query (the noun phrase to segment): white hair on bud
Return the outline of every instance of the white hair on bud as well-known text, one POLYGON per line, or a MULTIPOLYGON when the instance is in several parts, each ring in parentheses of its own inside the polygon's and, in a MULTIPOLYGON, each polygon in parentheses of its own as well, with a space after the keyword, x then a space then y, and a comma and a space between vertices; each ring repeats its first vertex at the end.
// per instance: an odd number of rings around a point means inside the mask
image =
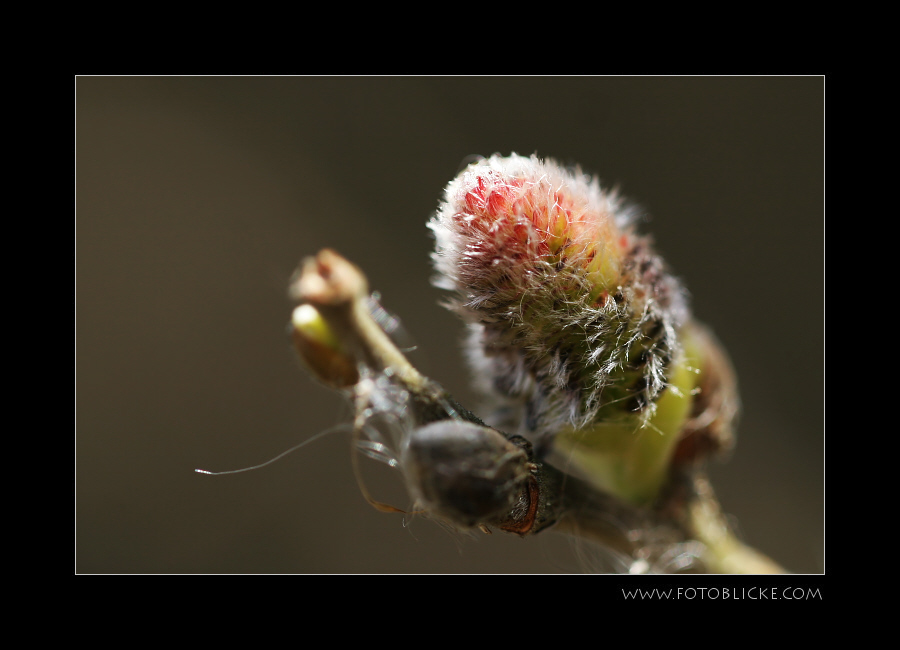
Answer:
POLYGON ((455 292, 447 305, 469 323, 467 357, 482 390, 494 396, 497 403, 496 426, 518 424, 520 434, 550 435, 564 426, 583 427, 611 413, 610 409, 640 413, 644 423, 653 415, 656 399, 667 384, 667 370, 678 349, 677 330, 689 316, 683 290, 653 250, 649 239, 634 232, 634 211, 613 192, 603 191, 598 180, 577 169, 567 170, 548 158, 494 155, 471 164, 446 187, 444 198, 429 225, 436 238, 434 285, 455 292))

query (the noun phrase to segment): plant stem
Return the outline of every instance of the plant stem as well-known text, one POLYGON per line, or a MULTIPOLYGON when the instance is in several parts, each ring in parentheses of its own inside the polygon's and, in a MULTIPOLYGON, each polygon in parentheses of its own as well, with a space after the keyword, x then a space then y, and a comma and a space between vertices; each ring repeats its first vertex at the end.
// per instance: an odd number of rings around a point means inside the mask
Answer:
MULTIPOLYGON (((501 435, 526 453, 504 453, 502 460, 515 480, 495 488, 508 490, 509 512, 477 523, 482 528, 491 525, 525 536, 550 527, 601 544, 623 558, 630 570, 724 573, 784 573, 776 563, 739 541, 729 526, 702 468, 688 464, 675 466, 661 495, 652 505, 641 507, 624 501, 535 458, 530 443, 519 436, 501 435), (520 466, 509 470, 511 462, 520 466)), ((363 388, 362 376, 380 375, 403 391, 414 431, 441 420, 456 420, 475 425, 466 427, 467 434, 485 443, 478 449, 512 449, 504 443, 489 442, 495 433, 475 415, 457 403, 440 385, 418 372, 373 319, 367 303, 369 284, 362 271, 335 252, 327 249, 304 262, 291 284, 291 296, 308 309, 301 328, 295 317, 294 344, 315 375, 334 388, 351 392, 357 411, 355 430, 360 434, 371 406, 370 388, 363 388)), ((425 468, 417 467, 415 472, 405 471, 411 495, 422 493, 416 484, 425 468)), ((383 510, 396 510, 371 500, 366 493, 367 500, 383 510)), ((457 461, 462 473, 468 468, 464 457, 457 461)), ((447 523, 470 527, 472 523, 451 520, 447 523)), ((444 513, 449 509, 433 508, 444 513)))

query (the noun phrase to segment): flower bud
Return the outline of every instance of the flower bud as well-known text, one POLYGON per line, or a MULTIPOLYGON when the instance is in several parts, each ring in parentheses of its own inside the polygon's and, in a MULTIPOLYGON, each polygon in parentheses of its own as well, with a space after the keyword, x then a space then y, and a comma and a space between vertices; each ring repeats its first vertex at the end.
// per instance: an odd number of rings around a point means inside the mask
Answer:
POLYGON ((636 233, 633 210, 578 169, 566 170, 553 161, 515 155, 490 157, 469 165, 446 189, 444 198, 429 225, 436 237, 436 285, 454 292, 447 305, 470 324, 468 358, 481 389, 494 397, 498 410, 489 423, 533 440, 539 454, 548 455, 560 433, 568 433, 566 453, 579 464, 575 449, 584 451, 584 465, 598 484, 634 501, 652 500, 663 481, 683 423, 688 417, 697 375, 689 370, 680 334, 689 317, 684 291, 653 249, 649 237, 636 233))
POLYGON ((317 309, 309 304, 301 304, 293 310, 289 327, 290 335, 296 351, 316 377, 331 387, 339 389, 353 386, 360 379, 355 359, 347 353, 317 309))
POLYGON ((437 285, 457 292, 450 305, 475 327, 473 337, 485 358, 477 361, 480 372, 486 365, 496 393, 516 397, 531 391, 535 408, 532 430, 546 420, 581 425, 593 421, 604 406, 615 401, 621 410, 640 411, 649 410, 666 383, 666 369, 677 346, 675 333, 687 313, 681 288, 652 251, 649 240, 634 233, 631 213, 614 194, 603 192, 597 182, 578 171, 568 172, 553 162, 514 155, 504 158, 495 156, 471 165, 447 187, 441 207, 430 225, 438 240, 434 261, 441 276, 437 285))

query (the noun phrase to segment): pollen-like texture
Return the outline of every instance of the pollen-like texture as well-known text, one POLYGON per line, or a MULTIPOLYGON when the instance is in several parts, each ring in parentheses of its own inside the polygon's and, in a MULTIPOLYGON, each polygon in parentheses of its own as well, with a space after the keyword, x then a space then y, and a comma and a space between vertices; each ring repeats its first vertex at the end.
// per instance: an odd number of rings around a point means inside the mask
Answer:
POLYGON ((448 305, 471 324, 469 359, 482 386, 504 402, 523 433, 548 433, 566 424, 578 427, 621 413, 652 415, 656 399, 667 383, 667 369, 677 349, 677 331, 687 314, 682 290, 653 251, 648 239, 635 233, 631 211, 612 193, 603 192, 598 181, 576 170, 566 170, 553 161, 514 155, 507 157, 494 156, 472 164, 448 185, 438 211, 429 224, 437 239, 434 263, 440 275, 435 284, 455 292, 448 305))

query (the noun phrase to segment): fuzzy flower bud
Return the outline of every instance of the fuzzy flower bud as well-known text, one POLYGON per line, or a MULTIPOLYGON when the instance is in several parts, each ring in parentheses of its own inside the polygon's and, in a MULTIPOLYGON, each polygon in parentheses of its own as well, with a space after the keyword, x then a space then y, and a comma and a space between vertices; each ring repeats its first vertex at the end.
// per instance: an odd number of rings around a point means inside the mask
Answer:
POLYGON ((652 499, 662 482, 681 429, 690 412, 690 393, 697 383, 684 370, 681 329, 690 320, 683 289, 652 248, 650 239, 635 232, 632 211, 613 193, 604 192, 596 179, 561 167, 553 161, 515 155, 493 156, 470 165, 447 187, 438 211, 429 224, 437 243, 433 259, 440 276, 434 283, 455 293, 447 305, 470 324, 469 360, 484 392, 494 396, 498 409, 491 424, 533 439, 540 453, 548 453, 563 432, 577 432, 577 445, 588 445, 594 466, 598 458, 606 476, 597 480, 606 488, 635 500, 652 499), (670 391, 676 404, 658 415, 662 398, 670 391), (648 438, 648 429, 667 434, 665 442, 648 438), (660 432, 659 415, 673 431, 660 432))

